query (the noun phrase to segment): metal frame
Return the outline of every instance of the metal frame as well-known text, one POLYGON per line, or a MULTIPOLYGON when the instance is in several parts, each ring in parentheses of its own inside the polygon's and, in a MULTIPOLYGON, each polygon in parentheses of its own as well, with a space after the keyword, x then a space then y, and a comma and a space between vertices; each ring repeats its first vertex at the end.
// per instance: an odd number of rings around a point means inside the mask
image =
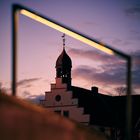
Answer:
POLYGON ((53 20, 34 11, 30 9, 20 5, 16 4, 15 3, 12 7, 12 95, 15 96, 16 96, 16 92, 17 74, 17 40, 18 22, 18 15, 19 13, 29 17, 50 27, 66 34, 89 45, 107 53, 112 55, 116 55, 122 57, 127 63, 126 86, 127 84, 127 94, 126 113, 126 140, 131 140, 131 119, 132 121, 131 113, 132 111, 131 106, 131 57, 113 48, 87 36, 83 35, 83 34, 64 25, 53 20))

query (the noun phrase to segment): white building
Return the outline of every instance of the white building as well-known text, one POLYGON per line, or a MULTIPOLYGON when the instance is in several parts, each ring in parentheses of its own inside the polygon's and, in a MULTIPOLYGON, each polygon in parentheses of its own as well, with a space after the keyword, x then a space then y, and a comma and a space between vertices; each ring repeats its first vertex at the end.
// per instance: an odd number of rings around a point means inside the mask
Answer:
POLYGON ((51 84, 51 91, 49 92, 45 92, 45 99, 40 101, 41 105, 47 108, 48 109, 58 113, 73 120, 77 121, 81 123, 88 124, 90 119, 90 115, 84 113, 84 108, 78 106, 78 98, 73 98, 73 92, 71 89, 71 71, 72 63, 70 58, 67 54, 65 50, 65 48, 63 48, 63 50, 56 62, 56 82, 55 84, 51 84))

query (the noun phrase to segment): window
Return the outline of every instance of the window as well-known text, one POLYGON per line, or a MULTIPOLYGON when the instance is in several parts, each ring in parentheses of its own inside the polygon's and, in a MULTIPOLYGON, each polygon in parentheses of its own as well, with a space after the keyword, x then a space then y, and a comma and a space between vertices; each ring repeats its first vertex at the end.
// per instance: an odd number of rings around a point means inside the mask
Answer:
POLYGON ((63 114, 63 116, 68 117, 69 117, 69 111, 64 111, 63 114))
POLYGON ((56 95, 55 99, 58 103, 61 99, 61 96, 60 95, 56 95))
POLYGON ((54 112, 61 115, 61 110, 55 110, 54 112))

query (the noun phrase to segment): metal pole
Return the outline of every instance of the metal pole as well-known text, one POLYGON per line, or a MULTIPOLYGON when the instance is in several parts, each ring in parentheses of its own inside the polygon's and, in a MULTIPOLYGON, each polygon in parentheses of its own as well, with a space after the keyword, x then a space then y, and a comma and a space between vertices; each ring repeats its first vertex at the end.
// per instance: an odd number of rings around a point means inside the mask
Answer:
POLYGON ((12 7, 12 95, 15 96, 16 94, 16 89, 17 75, 17 68, 16 70, 17 64, 17 27, 18 29, 17 25, 17 21, 18 23, 17 19, 18 21, 17 17, 18 19, 17 15, 18 17, 17 13, 18 15, 17 10, 17 8, 14 4, 12 7))
POLYGON ((127 80, 126 78, 127 82, 126 80, 127 84, 127 93, 126 108, 126 140, 132 140, 132 108, 131 93, 131 64, 132 66, 131 61, 131 57, 129 56, 127 60, 127 80))
MULTIPOLYGON (((61 27, 62 27, 79 35, 83 37, 99 44, 103 44, 100 42, 90 38, 72 29, 57 22, 35 12, 36 11, 30 10, 30 9, 17 4, 15 4, 14 6, 13 4, 12 15, 12 48, 13 46, 12 55, 12 93, 14 97, 16 94, 16 78, 17 68, 16 70, 17 62, 16 64, 17 56, 17 25, 17 21, 18 15, 17 11, 21 9, 26 9, 26 10, 31 12, 40 17, 58 25, 61 27)), ((127 92, 126 109, 126 140, 131 140, 132 134, 132 116, 131 112, 132 113, 131 96, 131 57, 117 50, 110 47, 111 46, 104 45, 104 47, 109 49, 113 51, 115 55, 117 55, 123 57, 127 62, 127 77, 126 81, 127 87, 127 92)))

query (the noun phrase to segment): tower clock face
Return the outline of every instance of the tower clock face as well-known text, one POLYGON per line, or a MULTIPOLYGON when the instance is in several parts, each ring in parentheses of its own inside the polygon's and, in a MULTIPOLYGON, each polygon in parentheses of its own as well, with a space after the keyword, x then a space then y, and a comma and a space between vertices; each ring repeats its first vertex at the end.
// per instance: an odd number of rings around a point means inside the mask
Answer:
POLYGON ((58 103, 61 99, 61 96, 60 95, 56 95, 55 98, 55 99, 58 103))

